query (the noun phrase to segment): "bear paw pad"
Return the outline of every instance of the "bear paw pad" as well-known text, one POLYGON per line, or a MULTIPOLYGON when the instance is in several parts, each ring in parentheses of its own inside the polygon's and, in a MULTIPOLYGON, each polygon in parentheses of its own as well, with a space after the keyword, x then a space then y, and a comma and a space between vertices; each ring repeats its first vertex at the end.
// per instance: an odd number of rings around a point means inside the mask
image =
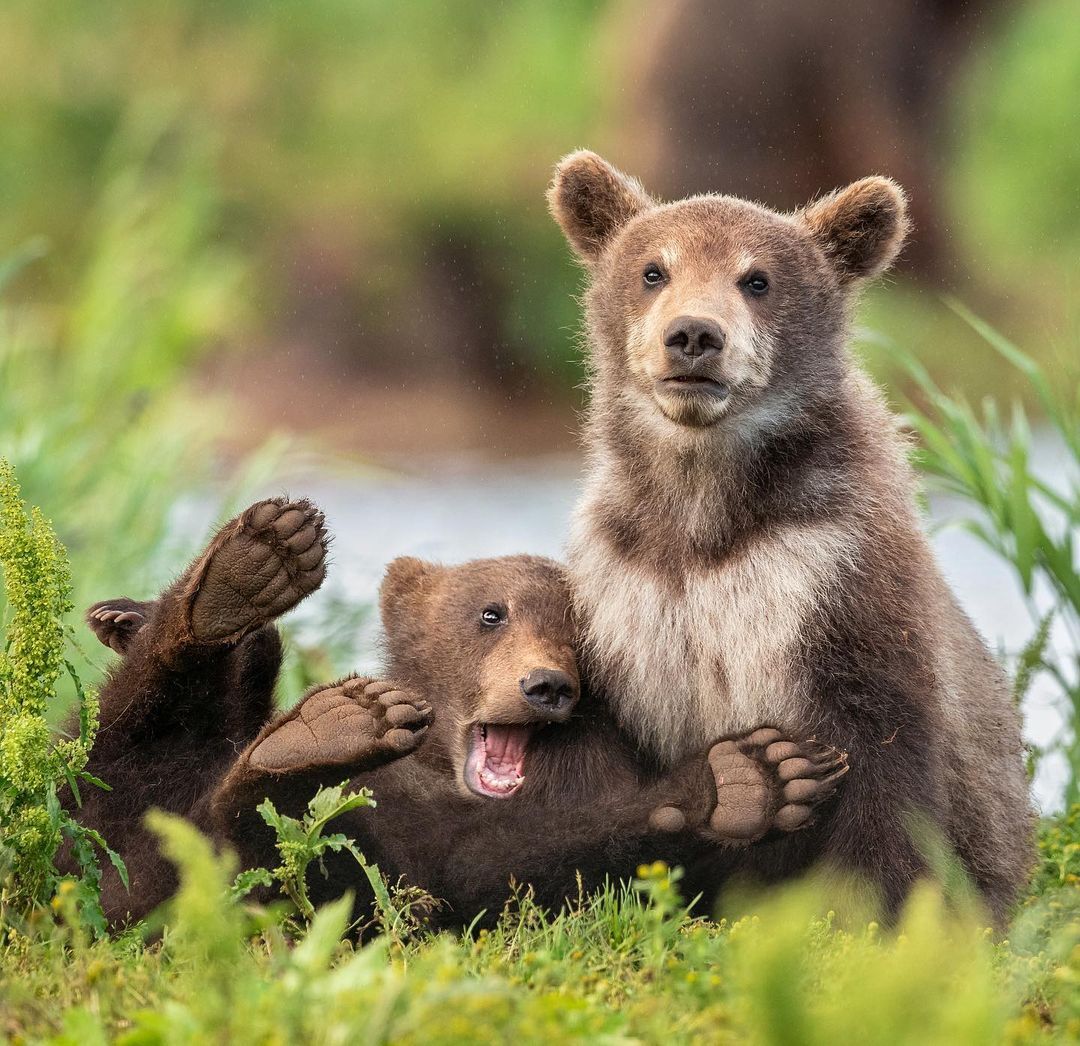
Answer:
POLYGON ((277 773, 320 767, 346 767, 357 773, 372 769, 412 752, 419 746, 433 717, 431 706, 412 692, 401 689, 391 682, 354 677, 312 692, 288 717, 270 731, 251 751, 249 761, 255 768, 277 773))
POLYGON ((322 513, 306 500, 291 502, 279 497, 255 504, 221 530, 194 568, 189 583, 188 625, 192 638, 201 643, 232 642, 289 610, 321 585, 326 571, 327 537, 322 513))
POLYGON ((817 740, 794 741, 773 728, 762 728, 739 738, 720 742, 710 750, 708 758, 717 786, 717 806, 709 820, 710 831, 727 841, 742 844, 756 841, 770 831, 791 832, 811 826, 818 806, 833 795, 842 777, 849 769, 847 754, 817 740))

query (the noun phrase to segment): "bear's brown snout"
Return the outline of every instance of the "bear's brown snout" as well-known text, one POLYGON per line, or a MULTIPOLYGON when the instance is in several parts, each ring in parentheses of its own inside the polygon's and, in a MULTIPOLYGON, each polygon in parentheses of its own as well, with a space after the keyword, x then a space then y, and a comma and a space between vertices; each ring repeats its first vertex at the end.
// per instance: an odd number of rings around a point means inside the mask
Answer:
POLYGON ((725 333, 716 321, 703 317, 681 315, 672 320, 664 331, 663 341, 672 362, 679 365, 719 355, 723 348, 726 340, 725 333))
POLYGON ((566 672, 548 668, 539 668, 531 671, 520 681, 520 686, 526 701, 535 709, 553 722, 563 722, 568 718, 577 702, 579 694, 577 682, 566 672))

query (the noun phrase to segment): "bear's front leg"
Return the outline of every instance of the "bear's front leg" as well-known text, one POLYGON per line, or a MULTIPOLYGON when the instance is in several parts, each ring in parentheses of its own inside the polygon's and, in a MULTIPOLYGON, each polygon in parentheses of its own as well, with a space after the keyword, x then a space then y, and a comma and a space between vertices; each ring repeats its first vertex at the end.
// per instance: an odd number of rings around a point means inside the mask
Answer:
POLYGON ((431 706, 416 694, 387 681, 352 677, 310 691, 296 707, 269 723, 237 759, 217 787, 204 799, 194 819, 219 837, 226 839, 239 853, 246 867, 265 863, 273 857, 273 838, 254 809, 266 797, 282 811, 297 815, 322 785, 331 785, 378 768, 413 752, 421 743, 433 718, 431 706))
POLYGON ((819 806, 831 797, 849 768, 847 754, 816 740, 794 741, 773 728, 760 728, 748 734, 718 742, 709 749, 706 759, 715 791, 715 806, 701 824, 691 811, 701 806, 692 802, 685 811, 680 805, 662 805, 652 810, 650 825, 660 831, 675 832, 687 828, 698 828, 717 841, 731 845, 748 845, 772 832, 791 833, 811 826, 819 806))
POLYGON ((270 774, 283 774, 325 767, 346 768, 353 773, 369 771, 410 753, 419 745, 432 719, 432 710, 428 702, 390 682, 352 677, 309 693, 296 707, 265 728, 245 754, 249 765, 256 770, 270 774))
POLYGON ((374 770, 412 752, 420 745, 434 716, 429 702, 391 682, 353 676, 310 691, 297 706, 270 722, 240 755, 210 799, 211 809, 227 820, 254 799, 255 803, 280 785, 291 794, 308 789, 307 799, 320 785, 374 770))

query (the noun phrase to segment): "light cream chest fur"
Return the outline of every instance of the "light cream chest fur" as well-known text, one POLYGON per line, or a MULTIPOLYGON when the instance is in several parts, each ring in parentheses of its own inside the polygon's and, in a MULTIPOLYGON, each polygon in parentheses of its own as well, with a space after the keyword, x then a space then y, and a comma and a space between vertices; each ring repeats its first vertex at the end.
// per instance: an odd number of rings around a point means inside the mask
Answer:
POLYGON ((852 547, 852 534, 838 526, 789 527, 762 538, 716 568, 689 573, 681 592, 674 593, 668 584, 622 558, 594 534, 587 505, 576 519, 569 554, 574 597, 585 624, 584 640, 590 655, 590 665, 623 727, 669 763, 727 734, 746 731, 767 724, 781 726, 807 723, 805 684, 799 678, 796 660, 812 610, 826 597, 852 547))

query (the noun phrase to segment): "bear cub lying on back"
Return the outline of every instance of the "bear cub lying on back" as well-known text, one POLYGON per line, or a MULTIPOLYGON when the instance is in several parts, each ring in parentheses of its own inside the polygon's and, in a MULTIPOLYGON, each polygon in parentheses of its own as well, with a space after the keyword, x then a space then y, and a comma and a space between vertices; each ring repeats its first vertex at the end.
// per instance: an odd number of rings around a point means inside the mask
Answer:
MULTIPOLYGON (((637 755, 580 685, 566 583, 557 563, 521 555, 445 568, 406 558, 391 563, 380 594, 392 682, 354 677, 313 689, 291 710, 272 719, 272 694, 282 647, 271 621, 317 588, 325 573, 326 537, 321 514, 309 503, 274 500, 257 504, 225 526, 183 576, 155 601, 111 600, 91 608, 88 617, 100 640, 125 655, 102 691, 102 725, 89 768, 115 787, 92 797, 81 816, 104 834, 128 862, 132 886, 128 896, 114 875, 106 877, 103 901, 112 921, 143 914, 171 893, 175 882, 140 820, 150 805, 181 813, 239 852, 245 866, 277 864, 273 835, 254 809, 268 795, 280 811, 298 815, 319 786, 350 781, 374 789, 379 806, 348 815, 334 826, 352 836, 391 879, 403 876, 449 902, 442 923, 462 926, 481 910, 499 911, 513 879, 533 885, 542 903, 556 905, 577 892, 577 873, 591 886, 609 876, 629 876, 642 859, 678 861, 702 845, 738 845, 803 823, 803 812, 828 798, 847 766, 841 753, 812 742, 794 744, 767 728, 696 754, 660 780, 643 780, 637 755)), ((317 903, 352 889, 365 900, 368 884, 351 858, 328 861, 328 875, 311 883, 317 903)))

